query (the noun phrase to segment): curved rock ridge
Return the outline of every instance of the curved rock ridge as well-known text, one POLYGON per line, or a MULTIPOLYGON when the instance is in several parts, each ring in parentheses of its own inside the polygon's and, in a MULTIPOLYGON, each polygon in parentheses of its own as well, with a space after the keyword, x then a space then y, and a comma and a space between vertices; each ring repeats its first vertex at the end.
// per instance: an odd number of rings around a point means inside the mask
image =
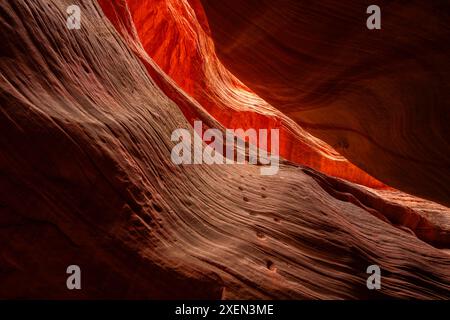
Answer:
MULTIPOLYGON (((357 199, 356 204, 360 204, 360 200, 365 204, 369 198, 369 204, 362 206, 376 216, 386 221, 393 221, 395 225, 406 230, 414 233, 421 239, 429 243, 439 247, 446 248, 450 247, 450 211, 444 207, 440 212, 440 219, 435 219, 436 211, 413 210, 407 205, 395 205, 386 199, 395 200, 400 198, 404 199, 409 196, 377 183, 373 183, 361 176, 365 180, 366 184, 385 190, 384 197, 381 201, 372 199, 369 193, 364 192, 362 196, 365 200, 360 199, 361 192, 356 187, 351 187, 349 192, 357 193, 350 196, 350 200, 357 199)), ((134 0, 108 1, 99 0, 99 2, 106 14, 120 32, 126 39, 130 39, 130 46, 134 48, 136 53, 147 67, 148 72, 158 79, 165 77, 154 70, 158 68, 154 64, 153 60, 148 57, 146 53, 152 49, 143 50, 142 42, 138 37, 138 32, 134 26, 134 22, 130 20, 133 16, 132 12, 137 12, 142 16, 149 18, 149 19, 137 18, 146 21, 157 21, 157 19, 151 19, 145 13, 161 11, 161 5, 154 2, 151 5, 143 0, 133 5, 138 6, 131 10, 127 4, 134 0)), ((174 4, 170 2, 165 2, 162 6, 167 10, 162 10, 162 17, 164 22, 170 17, 174 19, 181 16, 181 21, 186 22, 185 18, 186 16, 185 11, 189 8, 186 3, 177 2, 174 4), (176 14, 171 11, 173 6, 177 7, 176 14), (182 10, 176 5, 182 5, 182 10)), ((199 115, 198 107, 191 104, 185 104, 183 99, 178 98, 179 94, 174 95, 170 86, 165 85, 163 81, 162 86, 169 97, 175 96, 177 103, 182 104, 184 113, 188 119, 193 120, 198 119, 199 115)), ((217 79, 217 74, 230 78, 235 82, 239 82, 219 64, 216 68, 212 68, 215 72, 217 79)), ((163 51, 170 57, 171 64, 168 64, 169 67, 177 61, 178 54, 175 49, 172 47, 163 51)), ((150 33, 151 30, 155 31, 158 36, 163 32, 152 25, 149 27, 147 22, 147 28, 142 26, 140 28, 149 31, 145 34, 147 39, 151 38, 150 33)), ((197 63, 197 69, 211 68, 209 63, 197 63)), ((208 81, 209 77, 200 78, 198 75, 193 77, 205 85, 208 81)), ((421 200, 425 207, 432 207, 436 205, 429 201, 421 200)), ((200 26, 205 30, 205 36, 210 34, 205 21, 200 26)), ((209 48, 205 55, 214 57, 213 48, 209 48)), ((201 10, 197 5, 197 11, 195 17, 203 17, 201 10)), ((218 81, 210 83, 210 90, 216 90, 214 86, 218 81)), ((209 61, 205 57, 199 54, 198 61, 204 60, 209 61)), ((179 42, 184 43, 184 37, 176 36, 179 42)), ((204 126, 203 130, 211 127, 210 121, 207 121, 208 125, 204 126)), ((339 193, 331 193, 341 200, 342 198, 339 193)), ((194 68, 191 63, 187 63, 189 71, 194 68)), ((199 4, 196 0, 191 0, 190 5, 199 4)), ((184 79, 176 75, 181 83, 184 83, 184 79)), ((339 170, 344 167, 338 165, 333 167, 339 170)), ((234 104, 239 106, 238 100, 234 100, 234 104)), ((250 93, 256 100, 257 96, 250 93)), ((300 149, 305 150, 300 143, 300 149)), ((343 198, 347 199, 348 192, 343 198)), ((169 26, 162 29, 169 30, 169 26)), ((170 35, 164 39, 171 39, 170 35)), ((203 115, 201 119, 208 119, 203 115)), ((286 117, 286 121, 293 122, 286 117)), ((293 144, 292 140, 286 142, 293 144)), ((186 45, 184 50, 190 47, 186 45)), ((190 75, 193 72, 186 72, 190 75)), ((197 91, 202 92, 198 87, 197 91)), ((267 124, 267 120, 262 122, 267 124)), ((230 86, 221 86, 226 88, 230 86)), ((181 28, 180 32, 185 29, 181 28)), ((212 103, 210 101, 205 104, 212 103)), ((308 154, 307 150, 304 154, 308 154)), ((345 171, 343 176, 346 176, 345 171)), ((197 28, 196 30, 201 33, 197 28)))
POLYGON ((363 202, 364 188, 283 160, 278 175, 261 177, 259 165, 208 165, 176 166, 170 161, 171 133, 178 128, 189 128, 188 114, 201 118, 208 126, 223 128, 157 66, 139 44, 125 2, 111 2, 109 8, 92 1, 78 1, 83 14, 81 30, 67 30, 65 12, 70 1, 50 0, 5 0, 0 3, 0 19, 2 51, 0 63, 0 228, 0 298, 110 298, 209 299, 278 298, 283 299, 448 298, 450 294, 450 255, 407 232, 376 216, 384 199, 373 191, 368 202, 363 202), (82 290, 66 290, 66 266, 76 264, 82 268, 82 290), (382 290, 367 290, 367 266, 378 264, 382 271, 382 290), (344 192, 356 194, 360 203, 339 199, 335 194, 344 192), (370 211, 369 203, 378 203, 378 207, 370 211))
MULTIPOLYGON (((386 186, 350 163, 327 144, 307 133, 300 126, 257 96, 223 66, 216 56, 207 21, 199 1, 182 0, 126 0, 138 35, 144 49, 165 72, 185 91, 194 98, 216 119, 224 126, 228 128, 280 129, 280 155, 287 159, 309 166, 328 174, 371 187, 385 188, 386 186)), ((109 1, 100 1, 101 6, 110 6, 109 1)))
POLYGON ((381 30, 368 30, 366 23, 368 2, 360 0, 329 0, 312 2, 297 0, 227 1, 199 0, 203 5, 215 44, 217 54, 226 67, 258 95, 298 123, 301 127, 329 144, 358 167, 390 186, 450 206, 450 144, 448 131, 450 95, 450 24, 450 4, 446 1, 410 1, 406 2, 378 1, 377 5, 381 8, 381 30))

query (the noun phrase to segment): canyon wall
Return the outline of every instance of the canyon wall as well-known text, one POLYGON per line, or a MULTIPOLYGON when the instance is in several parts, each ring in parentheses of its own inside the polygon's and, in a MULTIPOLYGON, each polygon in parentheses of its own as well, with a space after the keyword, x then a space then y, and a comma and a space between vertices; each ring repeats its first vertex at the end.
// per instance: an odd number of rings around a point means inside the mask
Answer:
MULTIPOLYGON (((1 49, 0 80, 0 298, 30 299, 104 299, 334 299, 399 298, 437 299, 448 298, 450 293, 450 256, 446 250, 449 238, 444 223, 424 217, 419 210, 427 211, 430 202, 420 202, 424 208, 416 207, 371 189, 283 159, 277 176, 261 176, 259 165, 175 165, 169 157, 174 144, 171 133, 178 128, 191 128, 191 119, 201 119, 205 125, 223 130, 224 126, 213 117, 151 58, 140 41, 126 1, 78 1, 83 16, 81 30, 69 30, 66 26, 68 0, 5 0, 0 3, 1 49), (366 268, 374 263, 382 268, 382 290, 368 290, 366 268), (75 264, 82 269, 82 290, 68 290, 66 268, 75 264)), ((443 216, 448 217, 448 208, 439 209, 443 216)))
POLYGON ((450 4, 446 1, 412 1, 404 2, 378 1, 377 5, 381 8, 381 30, 366 29, 367 7, 372 3, 362 0, 326 1, 270 0, 231 1, 191 0, 203 4, 218 56, 228 69, 263 99, 298 123, 301 127, 329 144, 358 167, 390 186, 448 205, 450 204, 450 146, 448 125, 450 121, 448 109, 450 104, 450 27, 448 23, 450 16, 450 4))

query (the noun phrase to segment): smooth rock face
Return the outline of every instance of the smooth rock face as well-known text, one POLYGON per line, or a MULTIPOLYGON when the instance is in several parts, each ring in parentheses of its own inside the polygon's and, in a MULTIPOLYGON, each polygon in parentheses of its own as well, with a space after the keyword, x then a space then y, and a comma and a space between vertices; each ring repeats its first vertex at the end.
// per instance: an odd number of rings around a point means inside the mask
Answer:
POLYGON ((450 142, 449 138, 450 74, 450 3, 446 1, 412 1, 404 2, 380 1, 376 3, 381 9, 381 30, 368 30, 366 26, 366 11, 371 2, 360 0, 335 1, 269 0, 231 1, 198 0, 203 4, 218 54, 224 64, 243 82, 265 100, 297 122, 304 129, 327 142, 354 164, 388 185, 448 205, 450 204, 450 142))
POLYGON ((208 127, 223 128, 204 108, 177 85, 152 59, 141 44, 126 1, 80 1, 82 28, 70 31, 66 27, 66 8, 72 1, 4 0, 0 2, 1 51, 0 75, 0 298, 79 298, 230 299, 253 298, 311 299, 410 298, 448 298, 450 294, 450 263, 448 230, 446 226, 449 210, 426 201, 404 200, 404 196, 360 186, 284 160, 276 176, 260 176, 260 165, 205 165, 177 166, 170 160, 172 130, 190 127, 190 119, 201 119, 208 127), (82 290, 67 290, 66 285, 66 267, 75 264, 82 269, 82 290), (377 264, 382 269, 382 290, 367 290, 367 266, 377 264))

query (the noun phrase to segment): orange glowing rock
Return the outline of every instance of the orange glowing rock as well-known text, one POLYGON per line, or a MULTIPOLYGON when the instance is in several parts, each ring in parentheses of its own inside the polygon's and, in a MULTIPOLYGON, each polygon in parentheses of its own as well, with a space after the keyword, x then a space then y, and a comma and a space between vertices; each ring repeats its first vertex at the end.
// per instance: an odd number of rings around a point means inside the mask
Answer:
MULTIPOLYGON (((350 163, 327 144, 303 130, 300 126, 263 100, 228 71, 219 60, 216 55, 207 20, 200 2, 196 0, 126 0, 141 43, 146 51, 163 70, 182 88, 195 99, 216 119, 225 127, 233 129, 280 129, 280 155, 289 160, 312 167, 328 174, 371 187, 382 188, 386 186, 350 163)), ((192 123, 195 118, 191 115, 189 119, 192 123)))
MULTIPOLYGON (((287 161, 281 161, 277 176, 261 176, 259 165, 176 165, 170 159, 171 135, 176 129, 189 127, 193 119, 200 119, 206 128, 225 128, 158 66, 142 47, 125 0, 78 1, 83 14, 80 30, 66 29, 66 2, 58 0, 1 0, 0 19, 2 54, 0 65, 0 299, 367 299, 371 298, 446 299, 450 291, 450 255, 442 248, 449 248, 448 208, 391 191, 366 187, 287 161), (75 264, 82 269, 81 290, 68 290, 65 283, 67 266, 75 264), (366 269, 375 264, 382 270, 382 290, 368 290, 366 269)), ((231 104, 248 124, 266 119, 265 127, 272 124, 274 108, 260 102, 255 110, 243 112, 244 104, 231 104), (271 115, 258 119, 255 114, 271 115)), ((215 79, 212 87, 204 81, 205 92, 213 93, 219 89, 248 91, 250 101, 258 98, 239 83, 232 86, 215 79)), ((187 23, 183 11, 176 9, 174 14, 187 23)), ((171 17, 171 11, 163 10, 156 17, 171 17)), ((184 41, 164 37, 164 41, 184 41)), ((172 56, 175 66, 180 56, 172 56)), ((208 100, 223 103, 223 98, 208 100)), ((201 28, 207 24, 200 18, 201 28)))

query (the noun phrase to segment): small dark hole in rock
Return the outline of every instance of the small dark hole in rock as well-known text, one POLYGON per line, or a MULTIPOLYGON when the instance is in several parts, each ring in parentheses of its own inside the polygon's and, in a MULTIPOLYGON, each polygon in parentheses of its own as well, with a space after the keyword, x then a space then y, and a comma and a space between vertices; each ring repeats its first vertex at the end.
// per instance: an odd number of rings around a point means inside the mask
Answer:
POLYGON ((158 212, 162 212, 163 210, 161 206, 156 203, 153 203, 153 205, 154 209, 158 212))

